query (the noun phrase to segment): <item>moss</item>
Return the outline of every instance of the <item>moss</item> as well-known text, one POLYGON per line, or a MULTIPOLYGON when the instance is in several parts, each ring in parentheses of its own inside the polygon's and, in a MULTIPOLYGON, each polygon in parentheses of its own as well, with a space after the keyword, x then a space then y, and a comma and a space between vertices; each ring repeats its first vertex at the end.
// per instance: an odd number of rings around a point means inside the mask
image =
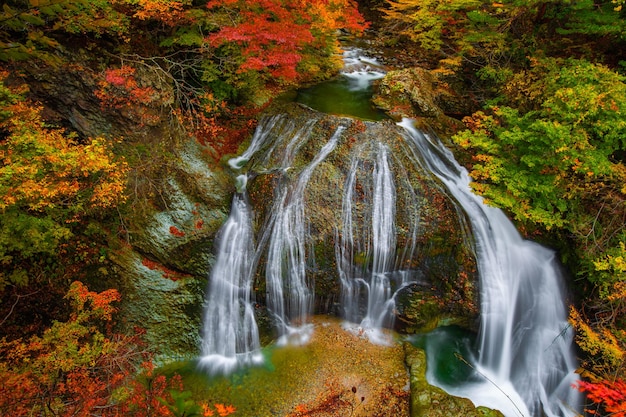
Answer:
POLYGON ((186 274, 173 276, 168 268, 155 262, 148 262, 139 254, 128 247, 110 256, 117 265, 117 272, 120 279, 120 291, 123 295, 123 302, 120 309, 120 325, 128 332, 137 327, 146 330, 144 338, 156 355, 156 361, 167 361, 173 358, 187 358, 196 356, 198 352, 201 309, 206 279, 186 274))

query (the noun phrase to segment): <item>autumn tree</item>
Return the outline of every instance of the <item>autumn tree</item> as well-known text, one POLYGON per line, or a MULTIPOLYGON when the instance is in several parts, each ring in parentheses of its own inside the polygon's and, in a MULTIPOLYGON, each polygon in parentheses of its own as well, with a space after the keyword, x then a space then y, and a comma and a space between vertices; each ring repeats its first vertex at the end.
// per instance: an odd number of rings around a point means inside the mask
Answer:
POLYGON ((607 381, 593 382, 581 381, 579 384, 580 391, 588 393, 588 398, 594 402, 597 407, 589 406, 586 411, 590 414, 599 414, 604 413, 613 417, 626 417, 626 382, 620 379, 613 381, 607 381))
POLYGON ((529 66, 528 57, 554 56, 563 58, 574 56, 604 63, 614 68, 619 67, 626 45, 625 30, 622 7, 619 1, 543 1, 539 0, 523 1, 451 0, 445 1, 388 0, 382 10, 384 16, 394 30, 387 35, 396 40, 406 40, 417 44, 425 51, 437 57, 441 70, 456 73, 463 71, 471 73, 475 94, 490 99, 506 82, 506 78, 517 70, 529 66))
POLYGON ((220 26, 218 30, 208 35, 207 40, 210 45, 217 47, 228 44, 237 45, 239 55, 238 72, 246 73, 250 71, 261 72, 280 81, 287 82, 298 77, 298 64, 303 60, 308 47, 314 47, 328 54, 336 53, 336 43, 327 38, 329 34, 340 28, 360 32, 366 27, 356 8, 356 4, 349 0, 318 0, 310 2, 299 0, 261 0, 253 2, 225 0, 212 0, 206 5, 211 10, 219 10, 222 15, 237 16, 233 23, 226 23, 220 26))
POLYGON ((128 19, 124 14, 117 11, 109 1, 69 0, 9 0, 4 2, 0 14, 0 61, 12 61, 36 58, 49 62, 56 62, 59 58, 53 53, 65 46, 58 34, 101 36, 105 34, 123 35, 127 31, 128 19))
POLYGON ((121 299, 119 292, 111 288, 100 293, 91 291, 81 282, 73 282, 65 297, 70 306, 71 313, 66 321, 57 321, 41 335, 8 340, 4 338, 0 340, 0 377, 4 383, 0 386, 0 414, 17 417, 37 415, 42 416, 62 416, 89 417, 95 415, 106 417, 175 417, 184 416, 191 417, 228 416, 236 411, 234 407, 222 404, 212 404, 191 398, 191 392, 186 390, 179 374, 168 377, 155 371, 149 352, 141 338, 142 334, 140 330, 131 335, 113 334, 110 328, 117 308, 113 305, 121 299))
POLYGON ((89 215, 109 209, 124 201, 126 166, 124 162, 112 154, 108 142, 101 138, 79 141, 76 136, 44 123, 40 113, 41 107, 25 99, 23 94, 0 84, 0 181, 0 211, 2 218, 0 229, 0 289, 8 284, 23 285, 33 278, 33 269, 37 264, 57 255, 61 244, 72 238, 74 226, 89 215))
POLYGON ((456 139, 462 146, 477 150, 472 175, 476 181, 475 188, 491 202, 512 212, 516 218, 542 224, 548 228, 573 224, 581 219, 567 218, 580 212, 582 199, 594 194, 596 199, 609 193, 606 186, 612 182, 617 191, 623 178, 621 161, 614 159, 625 147, 626 122, 621 115, 625 112, 626 85, 623 77, 604 67, 577 60, 537 62, 531 71, 523 73, 511 81, 511 88, 518 91, 517 95, 532 97, 532 104, 525 101, 526 112, 522 113, 515 108, 506 106, 491 106, 488 114, 479 113, 466 121, 471 130, 458 135, 456 139))
POLYGON ((5 339, 0 340, 0 376, 3 381, 0 391, 0 414, 15 416, 41 415, 46 416, 59 415, 90 416, 94 410, 104 410, 110 406, 110 399, 115 389, 123 385, 135 370, 135 362, 140 361, 142 353, 135 338, 122 336, 108 337, 104 334, 106 323, 111 321, 115 309, 112 304, 121 298, 116 290, 108 290, 101 293, 90 292, 82 283, 76 282, 71 285, 66 297, 72 308, 71 317, 65 322, 58 321, 41 335, 9 341, 5 339))

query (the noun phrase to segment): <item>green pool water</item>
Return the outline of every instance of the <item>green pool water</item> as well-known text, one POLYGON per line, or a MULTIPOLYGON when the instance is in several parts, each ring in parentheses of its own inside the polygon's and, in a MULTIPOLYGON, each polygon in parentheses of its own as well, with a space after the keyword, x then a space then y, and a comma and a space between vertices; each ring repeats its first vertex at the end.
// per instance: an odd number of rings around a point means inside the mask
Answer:
POLYGON ((184 363, 172 364, 166 369, 160 369, 163 373, 171 375, 178 374, 182 376, 186 387, 190 390, 195 400, 212 404, 220 403, 234 406, 237 411, 235 416, 260 416, 285 415, 292 406, 290 400, 292 395, 297 392, 299 379, 292 376, 305 372, 313 374, 308 368, 310 362, 314 361, 315 354, 310 347, 299 347, 265 348, 264 353, 266 360, 265 365, 242 369, 227 376, 210 376, 197 367, 197 363, 192 361, 184 363))
POLYGON ((389 118, 384 112, 372 105, 371 101, 373 90, 371 86, 365 89, 354 89, 349 80, 344 75, 337 78, 305 89, 302 89, 297 92, 296 101, 306 105, 314 109, 325 113, 355 117, 360 119, 378 121, 389 118))
POLYGON ((472 358, 476 356, 475 345, 475 334, 456 326, 440 327, 428 333, 413 336, 408 340, 415 346, 425 350, 428 359, 428 372, 434 376, 441 383, 453 387, 463 385, 476 377, 476 372, 465 361, 472 363, 472 358))

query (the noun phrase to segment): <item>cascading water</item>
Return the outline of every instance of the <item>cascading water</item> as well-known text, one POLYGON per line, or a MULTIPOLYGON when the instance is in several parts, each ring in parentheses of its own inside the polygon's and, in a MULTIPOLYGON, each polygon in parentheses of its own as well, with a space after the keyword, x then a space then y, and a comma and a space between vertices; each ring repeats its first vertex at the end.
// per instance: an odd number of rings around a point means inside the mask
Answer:
MULTIPOLYGON (((304 343, 310 335, 310 326, 306 325, 307 318, 313 310, 312 284, 308 282, 306 272, 306 254, 307 222, 305 217, 304 192, 307 184, 314 170, 335 147, 340 136, 345 127, 339 126, 328 142, 314 159, 300 174, 296 182, 283 183, 278 189, 269 224, 266 229, 269 234, 269 244, 266 268, 267 301, 268 307, 276 319, 278 334, 293 343, 304 343)), ((284 163, 291 158, 283 158, 284 163)), ((285 171, 289 167, 283 165, 285 171)), ((286 148, 293 149, 293 145, 286 148)))
MULTIPOLYGON (((255 265, 255 252, 251 210, 245 188, 248 178, 247 174, 242 174, 237 177, 237 192, 233 198, 230 215, 220 230, 216 243, 218 250, 217 258, 210 275, 203 325, 201 352, 199 366, 212 374, 226 374, 241 366, 262 363, 263 358, 260 352, 259 332, 254 314, 252 285, 255 265)), ((234 170, 240 170, 266 141, 272 132, 283 129, 290 132, 294 130, 284 114, 263 119, 256 130, 249 147, 241 156, 231 159, 228 165, 234 170)), ((293 142, 297 143, 299 136, 296 132, 293 142)))
POLYGON ((250 209, 245 194, 236 194, 233 199, 230 216, 221 230, 218 242, 219 252, 210 277, 210 285, 204 322, 202 352, 199 365, 212 373, 227 373, 242 364, 250 364, 263 362, 260 352, 259 335, 253 309, 251 288, 252 280, 251 260, 254 252, 250 209))
POLYGON ((349 80, 349 87, 350 91, 366 91, 371 88, 372 82, 383 77, 386 73, 380 63, 375 59, 365 56, 361 50, 357 48, 348 48, 343 53, 344 68, 341 72, 344 77, 349 80))
POLYGON ((339 126, 328 142, 310 164, 300 173, 295 181, 287 181, 286 174, 300 146, 305 142, 317 120, 313 119, 298 128, 285 114, 266 118, 260 122, 248 148, 242 156, 229 160, 229 166, 240 171, 271 137, 272 143, 256 158, 265 162, 276 154, 280 154, 280 166, 277 170, 285 179, 277 188, 275 201, 258 244, 254 245, 254 235, 252 229, 252 216, 245 191, 248 175, 244 173, 237 178, 238 193, 234 196, 230 215, 219 233, 217 259, 211 273, 207 299, 203 332, 202 355, 199 361, 200 366, 212 373, 228 373, 240 366, 262 362, 258 330, 254 315, 252 285, 258 262, 262 254, 266 254, 266 269, 267 305, 282 341, 297 344, 304 343, 310 336, 312 329, 305 321, 312 312, 312 285, 306 278, 306 231, 307 223, 304 213, 304 193, 308 180, 318 164, 332 151, 345 127, 339 126))
POLYGON ((571 351, 572 331, 567 321, 562 276, 553 252, 537 244, 523 239, 501 210, 485 205, 480 197, 470 191, 470 177, 443 145, 414 128, 410 121, 406 120, 401 123, 416 147, 416 154, 445 185, 469 217, 475 241, 481 288, 481 324, 479 338, 479 356, 474 365, 481 377, 476 383, 457 387, 441 385, 453 394, 468 397, 478 404, 498 409, 508 416, 546 416, 575 415, 579 406, 579 396, 571 386, 577 380, 575 357, 571 351))
MULTIPOLYGON (((342 207, 341 232, 336 240, 336 256, 339 274, 342 286, 342 307, 344 317, 347 321, 345 327, 366 333, 372 341, 379 343, 387 342, 378 330, 392 325, 395 292, 410 282, 409 274, 398 270, 396 263, 396 196, 394 178, 389 162, 389 149, 380 142, 373 146, 373 161, 360 159, 358 151, 353 158, 345 186, 342 207), (358 324, 356 330, 352 324, 358 324)), ((414 246, 414 235, 408 241, 414 246)))

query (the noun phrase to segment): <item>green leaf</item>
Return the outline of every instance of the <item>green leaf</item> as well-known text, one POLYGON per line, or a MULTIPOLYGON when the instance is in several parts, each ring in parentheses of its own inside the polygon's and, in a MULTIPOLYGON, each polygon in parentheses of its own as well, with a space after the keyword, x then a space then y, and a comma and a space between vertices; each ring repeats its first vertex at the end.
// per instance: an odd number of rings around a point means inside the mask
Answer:
POLYGON ((20 16, 21 19, 26 22, 33 25, 40 26, 45 24, 45 21, 39 17, 32 14, 26 13, 22 13, 20 16))

